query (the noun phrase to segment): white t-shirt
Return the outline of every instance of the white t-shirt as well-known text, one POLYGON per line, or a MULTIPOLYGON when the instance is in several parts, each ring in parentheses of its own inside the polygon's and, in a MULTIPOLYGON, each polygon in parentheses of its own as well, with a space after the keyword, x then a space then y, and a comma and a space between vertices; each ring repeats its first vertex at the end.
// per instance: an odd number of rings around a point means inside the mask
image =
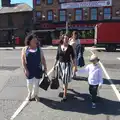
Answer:
POLYGON ((79 39, 75 40, 74 40, 71 38, 69 42, 69 46, 70 45, 73 47, 75 55, 76 55, 76 47, 79 43, 80 45, 80 40, 79 39))
POLYGON ((88 79, 88 83, 91 85, 102 85, 103 84, 102 71, 102 69, 98 66, 100 65, 96 65, 91 64, 87 65, 84 69, 79 69, 81 70, 77 71, 77 74, 80 74, 86 72, 89 74, 88 79))

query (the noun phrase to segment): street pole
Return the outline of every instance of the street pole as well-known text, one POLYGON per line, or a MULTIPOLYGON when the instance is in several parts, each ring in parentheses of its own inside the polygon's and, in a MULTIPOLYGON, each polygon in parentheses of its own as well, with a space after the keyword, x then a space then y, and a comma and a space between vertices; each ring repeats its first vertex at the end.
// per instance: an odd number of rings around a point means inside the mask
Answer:
POLYGON ((70 32, 69 31, 69 24, 71 16, 71 13, 69 13, 68 17, 67 15, 66 26, 66 33, 70 32))
POLYGON ((66 35, 68 32, 68 19, 66 22, 66 35))

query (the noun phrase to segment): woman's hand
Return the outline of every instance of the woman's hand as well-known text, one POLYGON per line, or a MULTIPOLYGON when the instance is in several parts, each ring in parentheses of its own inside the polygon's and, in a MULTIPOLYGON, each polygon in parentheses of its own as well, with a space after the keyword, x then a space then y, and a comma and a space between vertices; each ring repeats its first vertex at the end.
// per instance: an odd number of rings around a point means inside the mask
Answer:
POLYGON ((77 67, 76 64, 73 68, 74 73, 77 72, 77 67))
POLYGON ((99 85, 99 89, 103 88, 102 87, 102 85, 99 85))
POLYGON ((75 66, 75 72, 77 72, 77 66, 75 66))
POLYGON ((47 74, 47 67, 44 68, 44 69, 47 74))
POLYGON ((27 78, 29 76, 29 72, 30 71, 26 70, 24 72, 27 78))

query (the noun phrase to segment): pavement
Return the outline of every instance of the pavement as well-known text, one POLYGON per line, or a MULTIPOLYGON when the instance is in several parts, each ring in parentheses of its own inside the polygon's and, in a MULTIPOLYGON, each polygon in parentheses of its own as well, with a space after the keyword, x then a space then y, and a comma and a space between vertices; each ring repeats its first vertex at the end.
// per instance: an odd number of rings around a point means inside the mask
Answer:
MULTIPOLYGON (((57 49, 57 46, 50 46, 46 45, 42 47, 42 49, 46 50, 50 49, 48 50, 53 50, 57 49)), ((11 47, 0 47, 0 50, 13 50, 13 48, 11 47)), ((22 46, 18 46, 20 47, 15 47, 16 50, 20 50, 24 47, 22 46)))
MULTIPOLYGON (((17 116, 15 116, 14 120, 69 120, 120 120, 120 102, 110 84, 110 83, 105 74, 104 75, 104 84, 101 90, 100 91, 98 99, 97 108, 95 109, 91 109, 91 102, 90 97, 88 91, 87 75, 85 74, 81 74, 78 79, 72 81, 69 86, 68 95, 68 101, 64 103, 62 101, 61 103, 62 88, 62 84, 61 87, 57 90, 53 90, 49 89, 48 91, 45 91, 41 89, 39 90, 40 102, 37 102, 33 101, 28 103, 17 116)), ((27 94, 26 81, 21 67, 20 56, 20 49, 15 50, 9 49, 0 49, 0 120, 9 120, 20 107, 23 102, 24 104, 27 94)), ((99 56, 106 70, 118 91, 120 91, 119 68, 120 68, 119 57, 119 52, 112 53, 108 53, 103 50, 97 51, 94 49, 93 51, 99 56)), ((49 74, 54 63, 56 53, 56 49, 47 49, 43 49, 46 59, 48 67, 49 74)), ((87 65, 89 62, 89 58, 91 54, 88 50, 88 47, 85 53, 85 61, 87 65)))

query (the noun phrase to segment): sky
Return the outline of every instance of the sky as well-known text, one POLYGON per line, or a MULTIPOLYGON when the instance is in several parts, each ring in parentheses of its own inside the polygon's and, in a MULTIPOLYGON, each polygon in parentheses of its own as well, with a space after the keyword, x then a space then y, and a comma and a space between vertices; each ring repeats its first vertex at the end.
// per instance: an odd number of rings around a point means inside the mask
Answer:
MULTIPOLYGON (((11 0, 11 3, 26 3, 30 5, 32 7, 33 6, 32 3, 33 0, 11 0)), ((0 1, 0 8, 1 6, 1 0, 0 1)))

